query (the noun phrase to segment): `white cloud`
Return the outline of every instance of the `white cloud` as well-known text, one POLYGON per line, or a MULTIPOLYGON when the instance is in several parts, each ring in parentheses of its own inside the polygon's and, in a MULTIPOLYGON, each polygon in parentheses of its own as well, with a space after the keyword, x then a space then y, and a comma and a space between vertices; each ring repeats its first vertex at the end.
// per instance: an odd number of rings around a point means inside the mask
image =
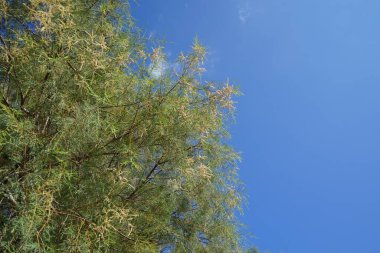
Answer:
POLYGON ((148 38, 148 40, 151 40, 155 38, 156 36, 156 31, 155 30, 151 30, 149 33, 148 38))
POLYGON ((163 76, 167 70, 168 68, 168 64, 164 60, 160 60, 154 64, 152 63, 150 66, 151 75, 155 78, 157 79, 163 76))
POLYGON ((246 23, 251 15, 251 9, 246 2, 244 5, 240 5, 238 9, 238 13, 239 19, 244 25, 246 23))

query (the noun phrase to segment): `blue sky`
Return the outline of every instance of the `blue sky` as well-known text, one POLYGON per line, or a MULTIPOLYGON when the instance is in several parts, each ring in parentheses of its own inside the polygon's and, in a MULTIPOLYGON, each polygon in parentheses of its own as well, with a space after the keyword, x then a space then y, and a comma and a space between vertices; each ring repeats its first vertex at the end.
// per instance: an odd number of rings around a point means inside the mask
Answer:
POLYGON ((206 79, 222 81, 227 79, 239 85, 244 96, 237 98, 237 122, 232 128, 232 145, 243 154, 240 175, 246 186, 249 199, 242 221, 247 224, 247 231, 256 235, 249 243, 275 253, 352 253, 356 252, 375 253, 380 252, 380 91, 380 1, 376 0, 196 0, 189 1, 175 0, 160 1, 145 0, 133 5, 132 12, 138 23, 147 33, 167 40, 166 48, 173 56, 180 51, 189 49, 195 36, 209 49, 206 79))

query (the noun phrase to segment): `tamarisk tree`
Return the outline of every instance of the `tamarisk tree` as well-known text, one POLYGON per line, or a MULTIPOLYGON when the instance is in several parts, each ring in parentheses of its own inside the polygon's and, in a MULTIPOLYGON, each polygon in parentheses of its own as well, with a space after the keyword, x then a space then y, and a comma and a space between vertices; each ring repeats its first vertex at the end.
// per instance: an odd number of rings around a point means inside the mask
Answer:
POLYGON ((238 224, 233 214, 242 202, 236 172, 238 156, 225 142, 228 136, 227 125, 231 120, 234 107, 230 97, 237 92, 232 85, 201 81, 202 65, 206 52, 196 39, 189 53, 180 54, 176 62, 168 63, 162 47, 150 49, 149 42, 135 26, 130 15, 128 2, 119 0, 0 0, 0 90, 1 94, 0 113, 0 252, 239 252, 238 224))

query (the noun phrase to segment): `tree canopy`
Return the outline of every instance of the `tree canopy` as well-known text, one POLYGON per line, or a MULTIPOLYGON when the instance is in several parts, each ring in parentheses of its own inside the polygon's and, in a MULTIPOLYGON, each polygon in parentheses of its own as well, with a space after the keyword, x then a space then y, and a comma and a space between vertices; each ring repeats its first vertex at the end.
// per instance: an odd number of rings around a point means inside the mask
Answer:
POLYGON ((236 173, 239 156, 227 143, 228 125, 233 118, 234 104, 230 98, 238 91, 231 85, 201 80, 206 52, 196 39, 190 52, 180 54, 175 62, 167 61, 163 47, 149 48, 150 43, 135 26, 130 14, 128 0, 0 0, 0 93, 0 252, 240 252, 238 224, 234 215, 241 202, 240 185, 236 173))

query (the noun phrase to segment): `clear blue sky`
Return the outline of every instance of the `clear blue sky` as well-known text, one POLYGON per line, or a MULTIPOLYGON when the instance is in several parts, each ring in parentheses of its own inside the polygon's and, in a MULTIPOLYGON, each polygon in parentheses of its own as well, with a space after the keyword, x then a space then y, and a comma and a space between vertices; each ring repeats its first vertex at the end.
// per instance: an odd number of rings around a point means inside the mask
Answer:
POLYGON ((380 27, 380 0, 164 0, 140 0, 132 9, 138 25, 150 34, 164 38, 168 41, 167 48, 174 56, 179 50, 188 50, 196 34, 210 51, 207 78, 222 81, 228 78, 239 85, 244 95, 238 99, 237 122, 232 129, 233 145, 243 156, 240 173, 250 197, 242 219, 248 226, 247 230, 257 237, 250 242, 273 253, 380 253, 380 27))

